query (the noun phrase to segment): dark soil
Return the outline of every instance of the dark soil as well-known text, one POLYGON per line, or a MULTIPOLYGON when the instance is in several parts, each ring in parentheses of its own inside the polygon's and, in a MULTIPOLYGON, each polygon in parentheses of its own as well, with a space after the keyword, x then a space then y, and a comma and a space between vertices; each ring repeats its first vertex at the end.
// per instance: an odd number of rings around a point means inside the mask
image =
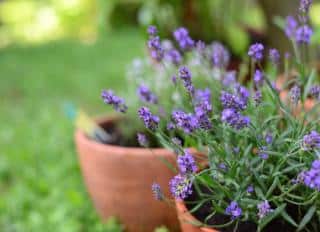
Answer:
MULTIPOLYGON (((137 139, 136 133, 133 133, 132 136, 125 136, 121 131, 121 129, 117 122, 105 122, 100 124, 100 127, 111 136, 111 140, 105 142, 100 139, 96 136, 95 135, 95 140, 101 143, 106 144, 119 146, 126 147, 141 147, 138 142, 137 139)), ((147 137, 149 141, 149 147, 152 148, 156 148, 160 147, 153 135, 151 134, 147 131, 142 131, 147 137)))
MULTIPOLYGON (((205 219, 211 214, 213 210, 210 202, 206 202, 206 203, 202 205, 199 209, 192 213, 193 216, 200 221, 212 226, 217 225, 221 225, 230 222, 230 216, 221 214, 217 214, 215 215, 205 222, 205 219)), ((284 221, 279 219, 274 219, 268 226, 264 228, 263 232, 293 232, 295 231, 294 227, 293 227, 284 221)), ((236 231, 237 232, 257 232, 257 225, 253 222, 247 221, 249 222, 240 222, 236 231)), ((197 204, 190 202, 199 201, 199 196, 195 188, 192 195, 185 199, 186 207, 191 211, 197 204)), ((222 232, 234 232, 235 225, 233 225, 223 228, 217 229, 222 232)), ((289 206, 288 211, 294 219, 297 211, 296 207, 289 206)), ((199 187, 203 193, 212 194, 211 192, 204 187, 199 187)))

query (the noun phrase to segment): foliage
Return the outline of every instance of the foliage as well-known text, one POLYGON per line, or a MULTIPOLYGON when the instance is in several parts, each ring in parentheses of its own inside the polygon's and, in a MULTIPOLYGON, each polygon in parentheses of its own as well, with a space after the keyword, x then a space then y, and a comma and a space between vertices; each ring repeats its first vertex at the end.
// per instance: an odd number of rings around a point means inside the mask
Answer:
POLYGON ((193 37, 207 41, 218 40, 227 44, 231 49, 234 54, 240 55, 244 53, 246 48, 250 41, 247 30, 250 27, 254 28, 259 31, 263 30, 264 26, 263 14, 259 8, 255 1, 246 0, 246 1, 229 0, 225 1, 217 0, 213 1, 209 0, 198 1, 190 0, 187 1, 179 0, 172 1, 152 0, 150 1, 146 1, 141 8, 139 18, 140 23, 145 26, 152 24, 157 25, 162 35, 167 35, 179 26, 182 25, 189 28, 190 32, 193 37), (239 9, 243 13, 239 14, 239 9))

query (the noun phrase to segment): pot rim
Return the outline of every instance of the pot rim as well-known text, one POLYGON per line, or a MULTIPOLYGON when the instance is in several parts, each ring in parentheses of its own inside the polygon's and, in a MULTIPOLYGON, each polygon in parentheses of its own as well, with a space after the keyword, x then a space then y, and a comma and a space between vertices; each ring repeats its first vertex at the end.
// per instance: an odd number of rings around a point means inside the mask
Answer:
MULTIPOLYGON (((179 200, 175 199, 175 202, 178 213, 178 218, 182 213, 184 218, 181 220, 185 220, 187 224, 188 222, 186 221, 192 221, 196 223, 203 224, 191 214, 187 208, 183 200, 179 200)), ((203 232, 220 232, 217 230, 212 228, 208 228, 201 226, 198 228, 203 232)))
MULTIPOLYGON (((104 151, 107 150, 112 150, 113 154, 124 155, 128 156, 126 155, 130 154, 133 155, 146 156, 150 156, 151 151, 154 155, 169 156, 171 157, 174 153, 168 149, 164 148, 151 148, 131 147, 127 147, 115 145, 107 144, 100 143, 94 140, 88 138, 81 129, 77 128, 76 127, 74 134, 75 140, 94 150, 104 151)), ((98 117, 94 119, 98 124, 109 122, 114 122, 120 119, 121 117, 113 115, 109 116, 106 116, 98 117)))

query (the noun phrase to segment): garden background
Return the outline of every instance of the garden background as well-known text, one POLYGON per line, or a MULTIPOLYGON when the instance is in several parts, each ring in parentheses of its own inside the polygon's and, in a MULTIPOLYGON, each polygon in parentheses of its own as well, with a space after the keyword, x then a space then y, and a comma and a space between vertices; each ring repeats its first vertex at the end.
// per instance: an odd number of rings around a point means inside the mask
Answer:
MULTIPOLYGON (((83 184, 73 142, 74 123, 69 110, 81 108, 91 115, 107 113, 99 95, 102 88, 119 89, 125 77, 126 68, 134 58, 145 53, 145 29, 148 24, 157 24, 166 35, 170 35, 169 31, 183 24, 190 29, 193 36, 206 40, 219 39, 231 47, 234 55, 239 56, 244 53, 251 39, 250 32, 254 29, 255 35, 268 39, 264 34, 267 29, 268 17, 255 1, 239 0, 188 1, 176 0, 171 1, 145 0, 41 0, 2 0, 0 4, 0 171, 0 231, 10 232, 21 231, 68 231, 117 231, 113 219, 102 225, 97 216, 83 184), (243 15, 237 12, 239 1, 242 6, 243 15)), ((320 5, 315 5, 312 12, 313 20, 316 30, 315 40, 319 40, 320 5)), ((274 18, 274 23, 282 25, 280 18, 274 18)))

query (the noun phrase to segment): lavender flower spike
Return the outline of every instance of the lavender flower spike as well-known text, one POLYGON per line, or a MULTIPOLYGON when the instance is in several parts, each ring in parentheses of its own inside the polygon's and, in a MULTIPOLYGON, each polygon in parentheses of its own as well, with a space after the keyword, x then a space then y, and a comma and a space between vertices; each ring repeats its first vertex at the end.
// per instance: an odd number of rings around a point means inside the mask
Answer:
POLYGON ((141 133, 137 133, 137 138, 139 145, 143 147, 147 147, 149 143, 149 142, 145 134, 141 133))
POLYGON ((152 25, 150 25, 147 30, 148 34, 151 36, 155 36, 158 32, 156 27, 152 25))
POLYGON ((254 76, 254 81, 256 86, 258 87, 262 87, 264 82, 264 77, 263 73, 259 70, 256 70, 254 76))
POLYGON ((232 218, 233 220, 240 217, 242 214, 242 210, 239 206, 237 202, 233 201, 232 201, 228 207, 226 208, 225 213, 228 215, 232 216, 232 218))
POLYGON ((268 201, 266 200, 262 202, 257 205, 258 211, 258 217, 261 219, 273 211, 271 208, 271 207, 268 201))
POLYGON ((296 32, 298 26, 298 22, 296 20, 293 16, 288 16, 286 19, 285 32, 286 36, 291 39, 295 38, 296 32))
POLYGON ((157 128, 160 121, 159 117, 155 115, 153 115, 147 107, 141 107, 138 111, 139 116, 141 120, 143 120, 144 123, 146 127, 147 128, 151 130, 155 130, 157 128))
POLYGON ((250 57, 256 61, 261 61, 263 59, 263 55, 264 47, 261 43, 254 43, 256 44, 251 45, 249 49, 248 54, 250 57))
POLYGON ((304 14, 308 13, 311 5, 312 4, 312 0, 300 0, 300 5, 299 10, 304 14))
POLYGON ((112 90, 103 90, 101 96, 105 104, 112 105, 115 110, 119 112, 124 113, 126 112, 128 107, 126 105, 124 99, 119 97, 115 95, 114 94, 112 90))
POLYGON ((296 34, 296 42, 301 44, 306 43, 304 44, 309 44, 312 36, 313 35, 313 31, 308 25, 304 25, 302 26, 301 26, 297 29, 296 34))
POLYGON ((310 170, 303 172, 300 173, 298 177, 306 186, 310 188, 315 190, 320 191, 320 160, 315 160, 313 162, 310 170))
POLYGON ((320 100, 320 85, 315 85, 311 87, 310 90, 310 95, 317 100, 320 100))
POLYGON ((280 54, 278 50, 276 49, 270 49, 269 52, 269 58, 272 64, 274 65, 278 65, 280 60, 280 54))
POLYGON ((296 85, 292 87, 290 91, 290 97, 291 101, 293 104, 297 104, 301 97, 301 90, 299 86, 296 85))
POLYGON ((197 167, 194 159, 192 155, 189 151, 190 150, 186 149, 184 151, 184 155, 179 155, 177 161, 177 165, 178 163, 179 170, 181 174, 190 174, 194 173, 197 171, 197 167))
POLYGON ((142 84, 141 84, 137 90, 137 93, 141 100, 144 102, 155 104, 159 103, 158 102, 158 99, 156 95, 150 91, 150 90, 146 85, 142 84))
POLYGON ((319 149, 320 147, 320 134, 316 131, 311 131, 311 132, 303 137, 302 149, 305 150, 310 150, 319 149))
POLYGON ((160 186, 158 183, 153 183, 151 188, 154 196, 156 200, 162 201, 163 199, 164 201, 164 196, 160 186))
POLYGON ((190 49, 194 47, 195 43, 191 38, 187 29, 182 27, 181 27, 174 31, 173 35, 176 41, 179 45, 182 50, 186 50, 190 49))
POLYGON ((192 179, 184 175, 178 174, 170 180, 169 185, 171 194, 177 199, 183 200, 184 199, 191 194, 192 194, 192 179))
POLYGON ((230 55, 227 49, 221 44, 217 42, 216 42, 212 44, 212 56, 211 58, 213 66, 217 67, 218 68, 224 68, 229 64, 230 56, 230 55))

